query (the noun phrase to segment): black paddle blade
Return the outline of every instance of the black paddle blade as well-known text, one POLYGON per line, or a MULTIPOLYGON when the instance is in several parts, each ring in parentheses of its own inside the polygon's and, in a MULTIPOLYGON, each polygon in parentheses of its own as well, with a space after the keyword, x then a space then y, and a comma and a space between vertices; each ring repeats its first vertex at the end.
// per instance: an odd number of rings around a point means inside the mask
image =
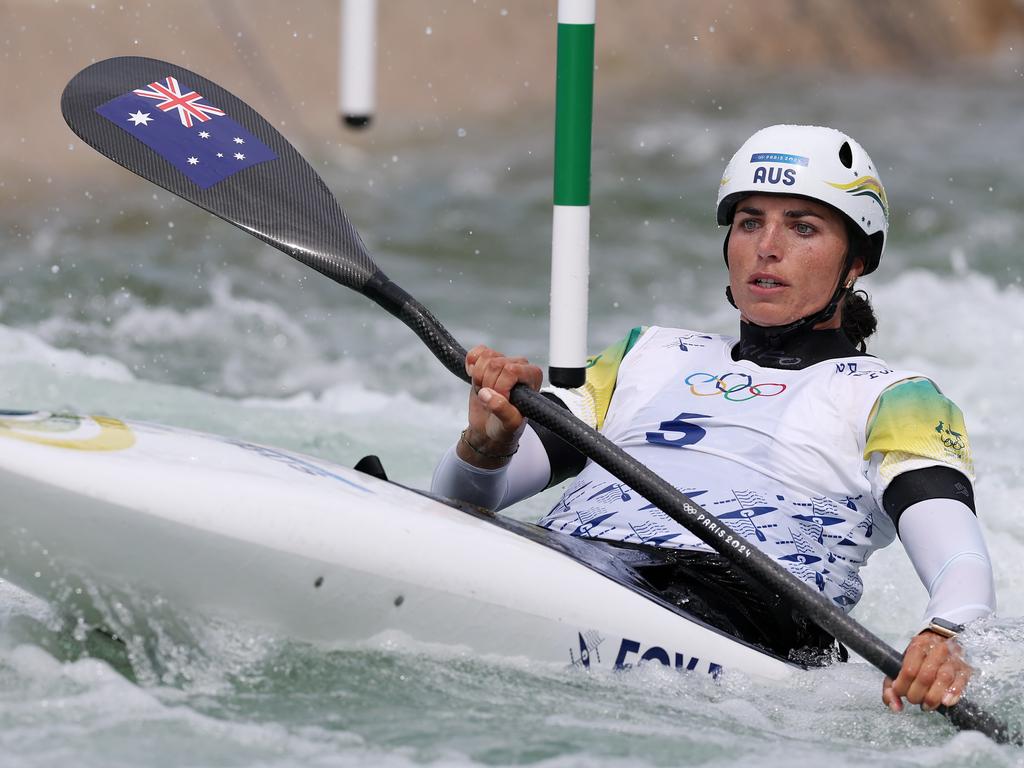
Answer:
POLYGON ((360 237, 321 178, 283 136, 252 108, 221 86, 185 68, 162 61, 140 57, 120 57, 101 61, 82 70, 65 87, 60 104, 67 124, 87 144, 125 168, 246 231, 333 280, 370 298, 406 323, 450 371, 465 380, 465 350, 421 304, 383 274, 370 257, 360 237))
POLYGON ((124 167, 246 231, 349 288, 364 292, 368 281, 379 271, 352 224, 320 177, 281 134, 248 105, 217 84, 178 65, 141 57, 120 57, 101 61, 82 70, 68 83, 61 97, 62 114, 70 127, 84 142, 124 167))

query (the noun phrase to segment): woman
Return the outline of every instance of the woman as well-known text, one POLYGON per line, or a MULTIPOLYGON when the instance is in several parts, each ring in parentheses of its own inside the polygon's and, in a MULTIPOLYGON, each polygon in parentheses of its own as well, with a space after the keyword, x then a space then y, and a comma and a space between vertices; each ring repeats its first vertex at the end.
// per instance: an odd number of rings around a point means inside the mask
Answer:
MULTIPOLYGON (((583 388, 548 392, 618 445, 663 476, 788 569, 848 611, 863 591, 858 571, 872 552, 899 536, 930 595, 927 626, 908 645, 900 676, 883 684, 883 702, 898 712, 904 699, 928 709, 957 702, 971 673, 953 637, 961 624, 990 614, 996 607, 991 566, 974 510, 970 451, 960 410, 921 374, 894 369, 866 353, 866 340, 877 324, 865 294, 853 291, 856 278, 876 270, 884 249, 888 223, 887 199, 872 161, 856 141, 833 129, 809 126, 773 126, 755 133, 734 155, 723 176, 718 195, 717 223, 729 226, 723 247, 729 274, 728 299, 740 312, 740 338, 669 328, 636 328, 626 339, 592 359, 583 388)), ((466 358, 472 380, 468 426, 435 470, 433 491, 498 509, 576 474, 560 501, 539 523, 551 530, 674 553, 652 580, 708 620, 754 642, 805 660, 834 641, 800 616, 782 611, 779 599, 736 573, 703 543, 594 463, 588 463, 540 426, 527 424, 507 396, 518 381, 539 390, 543 374, 526 360, 476 346, 466 358)))

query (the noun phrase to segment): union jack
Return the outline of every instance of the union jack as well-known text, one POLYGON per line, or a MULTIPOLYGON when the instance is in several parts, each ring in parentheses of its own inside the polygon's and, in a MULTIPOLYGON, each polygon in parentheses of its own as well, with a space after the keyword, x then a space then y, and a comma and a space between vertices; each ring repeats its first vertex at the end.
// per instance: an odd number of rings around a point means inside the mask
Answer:
POLYGON ((135 89, 134 94, 161 102, 155 106, 166 113, 176 108, 183 125, 188 128, 193 127, 193 117, 200 122, 206 122, 214 116, 224 116, 225 112, 213 106, 198 103, 203 97, 194 90, 184 94, 176 78, 169 76, 162 82, 158 81, 150 84, 147 89, 135 89))

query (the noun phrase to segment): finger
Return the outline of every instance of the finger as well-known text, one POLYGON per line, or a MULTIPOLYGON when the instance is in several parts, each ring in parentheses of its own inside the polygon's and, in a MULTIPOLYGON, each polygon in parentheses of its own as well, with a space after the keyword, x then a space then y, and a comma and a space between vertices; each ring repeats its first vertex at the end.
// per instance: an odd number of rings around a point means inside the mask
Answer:
MULTIPOLYGON (((943 654, 933 651, 925 660, 916 676, 909 687, 906 697, 911 703, 924 705, 928 701, 928 696, 934 685, 944 662, 943 654)), ((952 681, 952 674, 946 684, 952 681)), ((941 701, 941 694, 935 701, 941 701)))
POLYGON ((519 377, 520 366, 507 364, 499 372, 493 384, 492 388, 507 398, 513 386, 518 383, 519 377))
POLYGON ((496 356, 487 359, 485 370, 481 378, 481 385, 495 390, 507 397, 512 388, 518 383, 522 382, 534 390, 539 389, 543 376, 542 370, 526 362, 516 362, 511 358, 496 356))
POLYGON ((960 700, 972 674, 971 668, 964 664, 956 673, 953 681, 948 688, 942 699, 942 705, 949 707, 954 705, 960 700))
POLYGON ((481 369, 480 380, 480 386, 500 391, 498 381, 509 364, 508 358, 503 355, 496 354, 480 361, 479 360, 476 367, 481 369))
POLYGON ((909 645, 904 654, 903 663, 900 671, 893 683, 893 692, 900 697, 906 697, 911 686, 919 673, 927 652, 925 647, 915 641, 909 645))
POLYGON ((495 350, 485 346, 476 357, 471 374, 477 382, 484 377, 487 371, 497 364, 501 364, 494 361, 504 360, 505 356, 497 350, 495 350))
POLYGON ((539 379, 542 375, 539 368, 527 364, 507 363, 500 372, 493 384, 492 388, 506 396, 516 384, 522 382, 534 389, 539 388, 539 380, 535 382, 538 386, 533 386, 535 379, 539 379))
POLYGON ((486 349, 477 356, 469 372, 472 383, 477 388, 485 386, 484 379, 493 359, 497 354, 494 350, 486 349))
POLYGON ((480 344, 475 346, 467 352, 466 359, 466 369, 468 374, 472 375, 473 368, 479 358, 489 352, 493 352, 490 348, 482 344, 480 344))
POLYGON ((952 685, 955 678, 955 666, 952 662, 948 662, 941 665, 935 676, 934 681, 925 694, 921 706, 926 711, 931 711, 935 709, 940 705, 950 686, 952 685))
POLYGON ((540 390, 543 379, 543 371, 537 366, 528 363, 520 380, 535 391, 540 390))
MULTIPOLYGON (((487 411, 498 420, 503 431, 507 433, 513 433, 518 430, 523 421, 521 413, 510 403, 506 397, 492 389, 484 388, 480 390, 479 396, 487 411)), ((498 438, 502 436, 493 434, 489 437, 498 438)))
POLYGON ((543 380, 543 372, 540 367, 531 364, 528 358, 520 356, 507 359, 519 367, 518 381, 523 383, 535 390, 539 390, 543 380))
POLYGON ((886 677, 883 683, 882 699, 883 703, 894 712, 901 712, 903 708, 902 699, 893 692, 893 679, 886 677))

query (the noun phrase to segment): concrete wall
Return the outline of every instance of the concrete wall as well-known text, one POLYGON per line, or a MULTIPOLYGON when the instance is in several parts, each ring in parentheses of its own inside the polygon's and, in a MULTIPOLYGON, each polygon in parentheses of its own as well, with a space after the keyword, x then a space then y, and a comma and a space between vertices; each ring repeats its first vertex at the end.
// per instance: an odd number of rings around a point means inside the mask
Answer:
MULTIPOLYGON (((0 13, 0 203, 31 198, 40 185, 58 183, 95 168, 96 158, 79 145, 63 124, 58 108, 59 93, 72 74, 96 59, 128 54, 163 58, 190 67, 231 88, 265 114, 283 117, 289 136, 317 141, 385 141, 469 116, 548 106, 553 98, 556 0, 380 0, 379 118, 372 138, 344 134, 336 127, 338 0, 1 0, 0 13)), ((1015 44, 1024 29, 1024 4, 1008 0, 739 0, 598 0, 597 98, 605 98, 624 88, 705 89, 718 73, 739 71, 758 76, 791 70, 831 72, 940 72, 956 67, 1020 66, 1022 46, 1015 44)))

